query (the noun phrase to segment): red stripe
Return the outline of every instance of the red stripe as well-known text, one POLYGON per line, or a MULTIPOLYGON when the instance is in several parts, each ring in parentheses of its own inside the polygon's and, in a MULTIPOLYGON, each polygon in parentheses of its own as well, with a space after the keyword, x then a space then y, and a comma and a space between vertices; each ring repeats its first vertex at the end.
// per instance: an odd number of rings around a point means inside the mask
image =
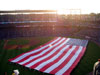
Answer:
POLYGON ((41 58, 49 53, 55 49, 53 48, 55 48, 64 42, 66 39, 64 40, 56 46, 52 48, 48 51, 42 55, 33 59, 28 62, 22 65, 24 65, 24 66, 31 63, 32 62, 40 58, 41 58))
MULTIPOLYGON (((51 69, 53 70, 49 73, 51 74, 55 74, 56 73, 64 67, 71 59, 79 48, 79 46, 77 46, 71 53, 66 59, 65 57, 65 60, 58 66, 54 69, 51 69)), ((61 55, 51 62, 47 63, 49 64, 44 64, 46 65, 39 70, 40 71, 42 71, 43 72, 50 67, 61 60, 61 58, 63 58, 68 51, 69 50, 74 46, 70 46, 65 50, 64 51, 61 55)), ((70 66, 68 70, 65 70, 67 71, 62 74, 63 75, 70 75, 71 72, 76 66, 84 54, 86 49, 86 47, 83 47, 77 58, 75 59, 74 63, 70 66)), ((49 61, 47 60, 51 59, 59 53, 66 45, 61 46, 58 50, 57 48, 57 51, 53 53, 53 54, 46 58, 41 60, 42 61, 39 61, 35 64, 29 67, 30 68, 34 69, 35 68, 37 67, 46 61, 49 61)), ((28 62, 22 65, 24 66, 30 64, 30 63, 35 61, 36 60, 41 59, 41 58, 46 56, 47 55, 52 51, 56 49, 55 48, 62 44, 65 40, 64 39, 61 43, 54 47, 53 47, 45 53, 44 54, 39 56, 35 58, 34 58, 28 62)), ((45 50, 47 50, 50 46, 45 47, 47 48, 41 49, 42 50, 35 53, 29 55, 25 57, 17 62, 14 63, 19 63, 23 62, 28 59, 32 56, 33 56, 37 55, 41 53, 45 50)), ((46 43, 45 44, 38 47, 30 51, 26 52, 26 53, 31 52, 35 50, 39 49, 44 46, 49 44, 59 38, 60 37, 57 37, 52 40, 46 43)), ((8 60, 11 61, 12 61, 25 54, 25 53, 23 53, 19 55, 14 58, 8 60)), ((59 42, 62 38, 59 39, 59 40, 52 44, 53 45, 59 42)))
POLYGON ((77 45, 73 52, 71 52, 71 54, 64 60, 62 64, 61 64, 50 72, 50 74, 54 74, 64 67, 70 60, 78 49, 79 49, 79 45, 78 47, 77 45))
POLYGON ((64 44, 62 47, 57 50, 57 51, 47 58, 42 60, 43 61, 41 61, 37 63, 32 66, 31 67, 31 68, 35 68, 36 67, 42 63, 52 58, 60 52, 60 50, 62 50, 65 46, 64 44))
POLYGON ((77 58, 71 66, 63 75, 70 75, 71 72, 76 66, 84 54, 86 49, 85 47, 84 47, 77 58))
MULTIPOLYGON (((54 39, 46 43, 45 44, 38 47, 34 49, 27 52, 26 53, 33 51, 34 50, 36 50, 48 44, 49 44, 58 38, 60 37, 55 37, 54 39)), ((24 53, 23 53, 19 55, 14 58, 8 60, 8 61, 12 61, 21 56, 25 54, 25 53, 24 53)))
MULTIPOLYGON (((37 55, 45 50, 49 48, 49 46, 47 46, 47 47, 43 49, 38 52, 31 54, 22 59, 15 63, 19 63, 24 61, 28 59, 29 57, 37 55)), ((59 39, 59 40, 52 44, 53 45, 60 41, 62 39, 59 39)))
POLYGON ((68 50, 72 48, 72 46, 69 46, 57 59, 49 63, 39 70, 43 72, 44 71, 51 66, 59 61, 68 51, 68 50))

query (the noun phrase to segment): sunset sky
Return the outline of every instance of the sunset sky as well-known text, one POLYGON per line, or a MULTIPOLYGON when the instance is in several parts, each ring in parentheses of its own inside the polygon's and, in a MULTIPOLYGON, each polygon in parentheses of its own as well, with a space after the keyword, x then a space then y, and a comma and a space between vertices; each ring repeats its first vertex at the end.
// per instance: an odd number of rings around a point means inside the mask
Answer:
POLYGON ((34 10, 50 10, 48 9, 53 10, 51 9, 56 10, 60 10, 65 9, 63 10, 72 9, 81 9, 82 11, 82 13, 89 13, 93 12, 96 13, 100 13, 100 7, 99 9, 100 5, 100 0, 0 0, 0 10, 23 10, 27 9, 34 10))

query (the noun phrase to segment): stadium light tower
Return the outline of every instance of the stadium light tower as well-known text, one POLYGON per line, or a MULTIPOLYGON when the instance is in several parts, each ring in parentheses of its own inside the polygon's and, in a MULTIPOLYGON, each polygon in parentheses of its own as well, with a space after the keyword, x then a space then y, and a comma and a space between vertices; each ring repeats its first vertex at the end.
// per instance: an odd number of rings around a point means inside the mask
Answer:
POLYGON ((70 10, 70 14, 77 14, 81 14, 81 9, 68 9, 70 10), (74 12, 75 13, 73 13, 73 12, 74 12))
POLYGON ((81 11, 82 13, 81 9, 69 9, 70 13, 70 15, 79 15, 80 17, 81 20, 81 11))

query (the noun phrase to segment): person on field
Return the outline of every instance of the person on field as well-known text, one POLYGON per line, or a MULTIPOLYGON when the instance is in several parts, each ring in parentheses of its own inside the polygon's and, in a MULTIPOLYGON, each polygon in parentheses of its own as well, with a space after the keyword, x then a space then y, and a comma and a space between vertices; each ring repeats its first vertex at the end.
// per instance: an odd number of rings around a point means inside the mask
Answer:
POLYGON ((12 75, 19 75, 19 71, 17 70, 13 70, 13 71, 12 75))
POLYGON ((93 71, 93 75, 100 75, 100 59, 98 59, 98 61, 94 64, 93 71))

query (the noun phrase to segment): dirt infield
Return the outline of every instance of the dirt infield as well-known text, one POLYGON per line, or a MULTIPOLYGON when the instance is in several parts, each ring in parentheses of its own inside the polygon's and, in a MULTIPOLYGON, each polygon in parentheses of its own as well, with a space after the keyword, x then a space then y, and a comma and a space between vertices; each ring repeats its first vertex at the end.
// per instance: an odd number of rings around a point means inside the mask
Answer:
MULTIPOLYGON (((8 40, 5 40, 4 49, 10 50, 17 49, 26 49, 39 43, 40 43, 40 40, 34 39, 35 38, 31 39, 28 39, 29 42, 22 45, 18 44, 14 44, 10 45, 8 43, 8 40)), ((10 40, 9 40, 10 43, 12 41, 10 40)), ((17 40, 16 42, 18 42, 17 40)), ((19 39, 19 41, 20 41, 20 40, 19 39)))
POLYGON ((5 49, 12 50, 10 49, 15 49, 19 46, 17 45, 7 45, 3 48, 5 49))

